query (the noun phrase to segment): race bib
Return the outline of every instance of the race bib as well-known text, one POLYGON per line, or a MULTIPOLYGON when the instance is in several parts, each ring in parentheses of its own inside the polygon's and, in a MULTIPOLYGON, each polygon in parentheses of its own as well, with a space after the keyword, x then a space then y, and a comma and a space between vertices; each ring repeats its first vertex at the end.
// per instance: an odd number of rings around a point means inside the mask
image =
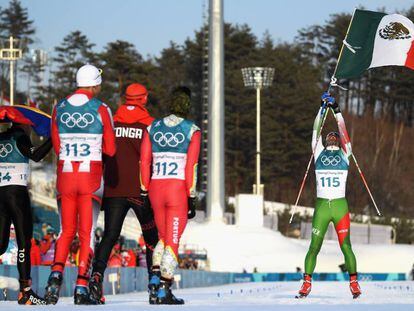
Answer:
POLYGON ((60 149, 59 158, 60 160, 77 161, 102 161, 102 134, 60 134, 60 149))
POLYGON ((0 186, 17 185, 27 186, 29 175, 29 165, 26 163, 0 163, 0 186))
POLYGON ((347 170, 317 170, 315 171, 317 183, 317 197, 319 198, 332 199, 341 198, 345 197, 346 191, 346 184, 348 172, 347 170))
POLYGON ((184 153, 162 152, 153 153, 153 170, 152 179, 176 179, 185 180, 185 168, 187 159, 187 155, 184 153))

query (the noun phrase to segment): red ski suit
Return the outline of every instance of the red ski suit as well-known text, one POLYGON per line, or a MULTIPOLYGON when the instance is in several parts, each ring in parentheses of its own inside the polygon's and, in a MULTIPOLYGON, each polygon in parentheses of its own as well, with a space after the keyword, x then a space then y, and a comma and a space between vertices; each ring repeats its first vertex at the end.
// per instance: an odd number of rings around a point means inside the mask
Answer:
POLYGON ((89 277, 89 270, 93 254, 93 228, 96 224, 101 202, 102 190, 102 153, 112 157, 115 153, 116 149, 114 132, 111 112, 108 106, 96 99, 92 98, 92 94, 83 90, 77 90, 73 95, 69 96, 54 107, 52 118, 52 140, 54 149, 58 157, 57 172, 57 196, 61 226, 61 230, 56 245, 55 257, 52 271, 63 271, 70 247, 77 232, 80 242, 79 267, 77 285, 87 285, 89 277))
POLYGON ((163 277, 171 278, 178 261, 178 249, 181 236, 186 226, 188 209, 188 197, 195 195, 195 191, 198 159, 200 150, 201 134, 198 128, 194 124, 186 127, 191 129, 186 132, 178 128, 187 121, 172 115, 161 120, 155 120, 145 133, 141 147, 141 189, 148 192, 151 204, 153 209, 160 240, 154 252, 153 261, 154 266, 161 265, 161 272, 163 277), (153 137, 161 137, 156 128, 160 121, 163 125, 165 141, 166 143, 171 134, 175 137, 186 137, 189 146, 182 149, 182 161, 176 160, 181 156, 174 151, 181 146, 174 147, 173 140, 167 152, 160 152, 154 144, 153 137), (174 158, 173 162, 166 163, 158 158, 174 158), (176 129, 171 131, 167 128, 176 129), (167 267, 163 268, 164 263, 167 267))

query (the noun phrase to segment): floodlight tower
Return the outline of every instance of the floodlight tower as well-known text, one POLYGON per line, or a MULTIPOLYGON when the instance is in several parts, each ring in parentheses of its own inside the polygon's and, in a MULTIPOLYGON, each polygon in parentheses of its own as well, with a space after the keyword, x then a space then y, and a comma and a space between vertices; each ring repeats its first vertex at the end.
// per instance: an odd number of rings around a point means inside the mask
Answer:
POLYGON ((261 89, 265 88, 270 87, 273 81, 274 72, 274 68, 266 67, 249 67, 241 69, 244 83, 245 87, 252 88, 256 89, 256 102, 257 106, 256 117, 256 183, 253 188, 253 192, 258 195, 263 195, 263 191, 261 183, 261 154, 260 133, 261 129, 260 124, 260 97, 261 89))
POLYGON ((10 62, 10 70, 9 74, 10 80, 10 105, 14 105, 14 62, 22 57, 22 49, 16 48, 14 47, 14 43, 18 39, 14 39, 11 35, 9 38, 9 48, 6 48, 0 49, 0 58, 1 60, 5 60, 10 62))

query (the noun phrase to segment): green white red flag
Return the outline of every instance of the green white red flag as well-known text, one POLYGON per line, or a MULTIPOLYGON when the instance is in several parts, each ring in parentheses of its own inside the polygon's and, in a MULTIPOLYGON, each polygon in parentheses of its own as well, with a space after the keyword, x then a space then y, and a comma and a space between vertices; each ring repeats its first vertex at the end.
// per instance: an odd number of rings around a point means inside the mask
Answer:
POLYGON ((347 78, 358 77, 366 70, 370 68, 386 66, 403 66, 414 69, 414 26, 413 22, 404 16, 397 14, 388 14, 356 9, 349 27, 348 33, 344 41, 343 49, 338 61, 335 76, 337 78, 347 78))

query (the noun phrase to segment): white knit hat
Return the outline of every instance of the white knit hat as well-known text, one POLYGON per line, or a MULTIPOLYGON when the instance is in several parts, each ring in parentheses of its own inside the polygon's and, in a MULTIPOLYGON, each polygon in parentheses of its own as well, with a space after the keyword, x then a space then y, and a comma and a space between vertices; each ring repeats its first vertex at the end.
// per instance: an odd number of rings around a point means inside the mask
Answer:
POLYGON ((90 87, 100 85, 102 82, 101 73, 102 75, 102 70, 95 67, 95 66, 88 64, 85 65, 78 69, 76 76, 76 80, 78 88, 79 87, 90 87))

